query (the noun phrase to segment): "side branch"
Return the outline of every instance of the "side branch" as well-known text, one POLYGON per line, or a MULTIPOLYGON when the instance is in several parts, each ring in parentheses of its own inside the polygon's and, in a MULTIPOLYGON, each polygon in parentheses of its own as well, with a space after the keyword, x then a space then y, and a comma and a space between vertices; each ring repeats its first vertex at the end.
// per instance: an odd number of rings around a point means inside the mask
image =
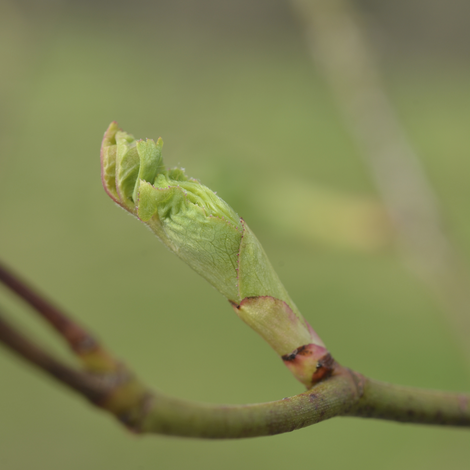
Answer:
POLYGON ((91 377, 84 372, 76 370, 58 361, 34 343, 16 331, 16 329, 5 320, 0 311, 0 342, 28 362, 33 365, 71 389, 82 395, 90 401, 95 402, 105 393, 105 388, 101 382, 96 378, 91 377))
POLYGON ((19 297, 30 305, 36 313, 52 327, 63 339, 77 357, 88 370, 100 372, 111 371, 115 370, 118 364, 101 346, 95 337, 78 324, 72 317, 60 309, 51 302, 42 294, 36 291, 11 270, 0 262, 0 283, 2 283, 19 297))

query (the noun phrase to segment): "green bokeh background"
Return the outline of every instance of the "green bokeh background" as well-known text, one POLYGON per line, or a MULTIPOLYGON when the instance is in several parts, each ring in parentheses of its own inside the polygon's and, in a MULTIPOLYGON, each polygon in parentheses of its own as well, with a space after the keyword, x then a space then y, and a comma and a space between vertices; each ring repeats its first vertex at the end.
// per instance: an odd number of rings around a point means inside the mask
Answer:
MULTIPOLYGON (((163 138, 166 164, 180 165, 217 192, 250 223, 295 302, 340 362, 377 379, 420 387, 469 392, 470 377, 445 315, 428 292, 391 250, 371 254, 338 249, 303 238, 288 228, 280 234, 262 221, 283 216, 273 207, 258 207, 259 181, 277 184, 282 192, 284 178, 298 179, 299 184, 318 184, 375 198, 376 190, 322 78, 312 62, 300 29, 286 4, 276 1, 243 2, 236 8, 228 2, 156 2, 152 3, 70 2, 2 2, 1 6, 0 153, 0 257, 87 325, 152 385, 180 397, 216 403, 242 403, 274 400, 303 391, 273 352, 235 316, 225 299, 163 247, 144 226, 113 205, 102 189, 99 174, 99 147, 102 134, 112 119, 138 137, 163 138)), ((0 349, 0 469, 5 470, 66 469, 234 469, 283 468, 466 469, 470 468, 470 437, 468 431, 339 418, 289 434, 266 438, 222 442, 130 435, 108 417, 8 353, 0 349)), ((399 19, 388 23, 388 39, 379 44, 386 87, 440 197, 452 233, 467 259, 470 252, 469 186, 470 65, 458 39, 441 44, 439 52, 418 37, 416 49, 393 41, 401 36, 399 19)), ((0 304, 14 322, 69 359, 61 344, 5 290, 0 288, 0 304)), ((404 22, 405 37, 414 29, 404 22)), ((434 32, 415 27, 425 37, 434 32)))

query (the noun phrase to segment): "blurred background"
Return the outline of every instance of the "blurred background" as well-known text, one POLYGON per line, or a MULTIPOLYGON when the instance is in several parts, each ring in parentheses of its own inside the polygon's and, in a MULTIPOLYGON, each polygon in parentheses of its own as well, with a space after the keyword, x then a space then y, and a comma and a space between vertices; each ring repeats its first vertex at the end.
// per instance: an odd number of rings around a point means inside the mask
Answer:
MULTIPOLYGON (((99 148, 102 134, 113 119, 137 137, 164 138, 164 159, 169 166, 180 165, 218 193, 247 221, 260 240, 292 297, 338 361, 376 379, 408 385, 456 391, 470 391, 469 369, 443 308, 394 249, 394 235, 372 179, 318 64, 312 60, 301 21, 288 0, 65 1, 2 0, 0 4, 0 258, 94 331, 150 384, 178 397, 216 403, 245 403, 274 400, 303 391, 273 352, 235 316, 227 301, 166 249, 142 225, 115 206, 100 187, 99 148)), ((2 470, 67 469, 240 469, 306 467, 363 469, 469 469, 470 437, 466 431, 344 418, 338 418, 293 433, 266 438, 220 442, 170 438, 163 436, 133 437, 108 417, 0 348, 0 465, 2 470)), ((470 119, 470 4, 465 0, 412 0, 395 2, 355 0, 352 4, 361 15, 388 94, 438 196, 448 229, 466 265, 470 255, 470 157, 469 125, 470 119)), ((0 287, 0 302, 12 321, 69 360, 59 341, 30 315, 27 308, 0 287)))

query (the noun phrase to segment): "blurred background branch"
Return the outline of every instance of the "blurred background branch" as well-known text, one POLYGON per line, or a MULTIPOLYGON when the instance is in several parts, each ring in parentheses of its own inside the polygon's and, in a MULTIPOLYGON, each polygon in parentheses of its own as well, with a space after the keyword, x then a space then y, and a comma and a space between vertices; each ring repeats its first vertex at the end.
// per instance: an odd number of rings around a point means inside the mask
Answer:
POLYGON ((371 41, 367 37, 361 10, 352 0, 293 0, 293 4, 304 26, 313 57, 325 76, 348 127, 360 147, 363 158, 387 207, 389 215, 399 236, 398 245, 406 261, 428 285, 432 293, 439 297, 470 368, 470 277, 460 249, 449 234, 445 224, 441 206, 424 169, 394 111, 380 78, 371 41))

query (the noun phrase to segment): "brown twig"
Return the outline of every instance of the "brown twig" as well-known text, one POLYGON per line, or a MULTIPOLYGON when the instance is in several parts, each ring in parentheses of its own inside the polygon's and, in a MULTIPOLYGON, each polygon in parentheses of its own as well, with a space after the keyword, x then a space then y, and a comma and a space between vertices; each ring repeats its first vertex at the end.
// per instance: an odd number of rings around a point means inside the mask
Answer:
POLYGON ((105 371, 114 370, 117 363, 103 348, 98 342, 95 337, 78 324, 72 317, 61 310, 32 288, 17 275, 0 262, 0 282, 9 288, 22 299, 30 305, 36 313, 40 315, 49 325, 53 327, 68 344, 72 350, 82 362, 87 369, 98 371, 105 371))
POLYGON ((94 338, 67 315, 60 310, 43 296, 39 294, 35 291, 9 269, 0 263, 0 281, 14 292, 25 301, 64 338, 70 346, 73 351, 79 354, 84 351, 96 347, 97 342, 94 338))
POLYGON ((82 395, 92 402, 97 404, 108 392, 104 383, 88 373, 76 370, 58 361, 40 347, 21 334, 10 324, 5 320, 0 311, 0 342, 7 346, 9 349, 31 364, 37 367, 63 384, 82 395))

